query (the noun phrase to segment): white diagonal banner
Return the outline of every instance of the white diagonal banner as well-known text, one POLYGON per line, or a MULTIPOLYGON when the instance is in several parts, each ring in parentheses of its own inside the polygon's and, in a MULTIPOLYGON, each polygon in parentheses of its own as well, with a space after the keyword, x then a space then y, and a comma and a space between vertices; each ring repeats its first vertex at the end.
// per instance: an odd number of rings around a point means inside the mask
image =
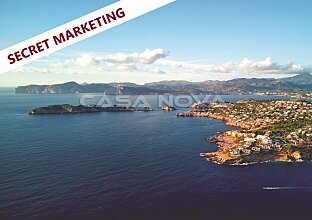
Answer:
POLYGON ((8 48, 0 51, 0 74, 7 72, 21 66, 59 50, 85 39, 94 35, 102 32, 154 10, 173 2, 177 0, 122 0, 100 9, 69 22, 36 36, 8 48))

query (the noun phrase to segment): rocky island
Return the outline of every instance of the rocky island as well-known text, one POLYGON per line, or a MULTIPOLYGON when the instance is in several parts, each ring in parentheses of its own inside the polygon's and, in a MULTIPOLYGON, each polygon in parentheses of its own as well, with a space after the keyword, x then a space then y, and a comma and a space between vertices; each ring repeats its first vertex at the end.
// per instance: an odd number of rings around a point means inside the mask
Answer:
POLYGON ((164 111, 168 111, 166 112, 170 111, 173 111, 178 110, 173 106, 166 106, 162 107, 163 112, 164 111))
POLYGON ((32 110, 28 112, 28 114, 33 115, 55 114, 67 114, 88 113, 109 112, 129 112, 140 111, 144 111, 148 112, 149 111, 154 111, 150 108, 137 109, 133 107, 121 106, 114 105, 116 106, 109 107, 93 106, 95 105, 85 106, 81 105, 77 106, 73 106, 68 104, 64 104, 60 105, 52 105, 45 107, 40 107, 32 110))
POLYGON ((300 100, 280 100, 258 101, 250 99, 245 100, 241 100, 235 103, 224 103, 220 102, 212 103, 197 103, 192 106, 192 110, 182 113, 177 114, 177 117, 205 117, 220 120, 224 120, 228 126, 234 126, 242 130, 236 130, 228 131, 222 134, 218 134, 206 140, 217 144, 219 149, 217 152, 203 153, 200 155, 205 157, 210 161, 220 164, 235 165, 242 165, 274 161, 287 161, 291 162, 302 161, 312 161, 312 103, 300 100))

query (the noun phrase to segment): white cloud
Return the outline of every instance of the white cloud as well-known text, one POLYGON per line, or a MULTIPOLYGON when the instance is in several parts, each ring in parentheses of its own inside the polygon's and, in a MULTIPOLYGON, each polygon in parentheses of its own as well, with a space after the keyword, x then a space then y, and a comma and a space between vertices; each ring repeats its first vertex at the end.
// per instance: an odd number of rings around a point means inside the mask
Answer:
MULTIPOLYGON (((278 78, 278 75, 295 74, 308 71, 308 72, 312 72, 311 66, 302 66, 293 62, 287 62, 284 64, 275 62, 269 57, 263 60, 256 61, 246 58, 239 62, 228 62, 218 65, 199 64, 191 61, 189 62, 177 61, 166 59, 169 54, 166 50, 158 48, 159 49, 147 49, 140 53, 120 53, 98 56, 88 54, 84 54, 75 58, 61 59, 61 58, 50 60, 47 62, 38 63, 34 66, 25 66, 22 68, 16 70, 15 72, 20 72, 24 71, 36 73, 74 74, 101 74, 110 72, 114 74, 118 72, 133 73, 139 73, 164 74, 167 72, 172 75, 176 74, 178 76, 187 75, 191 77, 196 74, 206 78, 205 74, 212 78, 254 77, 268 77, 271 73, 278 78)), ((203 59, 199 61, 203 63, 203 59)))
POLYGON ((116 67, 117 70, 122 71, 130 71, 132 72, 138 70, 138 69, 135 65, 129 64, 120 64, 116 65, 110 65, 116 67))
POLYGON ((240 63, 231 62, 227 62, 223 64, 219 65, 192 64, 192 63, 183 62, 168 60, 161 60, 156 62, 156 64, 169 67, 177 71, 183 71, 189 73, 203 73, 201 74, 210 73, 220 74, 233 73, 239 73, 244 75, 255 74, 295 74, 307 71, 312 71, 311 67, 304 67, 298 64, 292 62, 288 62, 285 64, 281 64, 271 61, 273 60, 269 57, 259 61, 253 61, 247 58, 243 59, 240 63))
POLYGON ((55 69, 61 69, 63 70, 67 69, 67 73, 71 69, 77 72, 83 72, 85 69, 85 72, 90 73, 90 69, 91 70, 95 69, 95 66, 102 67, 107 67, 106 71, 112 71, 135 72, 144 72, 161 74, 166 73, 158 67, 152 66, 158 59, 166 57, 169 53, 162 49, 158 48, 153 50, 147 49, 141 53, 132 53, 128 54, 120 53, 100 57, 98 56, 93 56, 89 54, 85 54, 75 59, 68 59, 62 62, 58 62, 50 64, 51 67, 55 69))
POLYGON ((119 63, 126 64, 130 63, 135 64, 152 64, 158 59, 167 57, 169 54, 168 52, 163 49, 158 48, 153 50, 147 49, 142 53, 132 53, 130 54, 118 53, 114 55, 110 55, 107 59, 105 59, 106 62, 115 63, 119 63))
POLYGON ((242 73, 253 73, 274 74, 292 74, 299 73, 305 71, 305 68, 300 65, 296 64, 292 62, 288 62, 285 64, 279 64, 275 62, 273 62, 271 58, 267 57, 265 60, 261 61, 257 61, 255 62, 247 58, 243 59, 238 65, 236 69, 242 73))
POLYGON ((75 64, 79 65, 80 66, 84 67, 92 65, 95 65, 99 63, 100 59, 94 57, 89 54, 85 54, 80 57, 79 57, 75 60, 75 64))

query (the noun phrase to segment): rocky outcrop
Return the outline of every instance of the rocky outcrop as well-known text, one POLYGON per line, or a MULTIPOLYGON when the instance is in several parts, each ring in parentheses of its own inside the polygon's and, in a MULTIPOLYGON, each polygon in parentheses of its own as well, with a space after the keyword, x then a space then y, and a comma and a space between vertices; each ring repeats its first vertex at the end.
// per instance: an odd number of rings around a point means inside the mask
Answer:
POLYGON ((174 107, 169 106, 166 106, 162 107, 162 110, 165 111, 173 111, 178 110, 174 107))
POLYGON ((300 152, 298 151, 296 151, 292 153, 291 156, 294 160, 298 161, 302 160, 302 157, 300 152))
POLYGON ((64 104, 62 105, 53 105, 45 107, 40 107, 29 111, 29 114, 34 115, 55 114, 68 114, 83 113, 87 113, 108 112, 131 112, 136 111, 136 109, 132 107, 117 106, 107 107, 104 108, 99 106, 83 106, 81 105, 77 106, 73 106, 68 104, 64 104))

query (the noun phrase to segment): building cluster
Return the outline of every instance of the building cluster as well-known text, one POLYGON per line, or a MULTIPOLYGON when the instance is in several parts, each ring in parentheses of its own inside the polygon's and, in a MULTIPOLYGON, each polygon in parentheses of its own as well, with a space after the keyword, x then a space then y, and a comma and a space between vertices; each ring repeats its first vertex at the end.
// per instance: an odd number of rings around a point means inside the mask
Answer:
POLYGON ((260 135, 253 132, 235 131, 229 131, 224 134, 236 138, 236 140, 240 141, 235 145, 236 147, 229 150, 230 156, 244 156, 254 154, 273 152, 279 153, 278 152, 282 151, 283 147, 283 145, 287 143, 281 138, 277 137, 272 137, 268 131, 265 135, 260 135))
POLYGON ((280 121, 310 120, 312 120, 312 103, 304 101, 292 100, 260 101, 256 101, 249 99, 239 101, 233 104, 231 103, 223 103, 221 108, 219 103, 215 106, 211 104, 211 108, 203 109, 201 110, 209 114, 216 116, 223 117, 227 118, 231 125, 253 129, 266 126, 280 121))
POLYGON ((225 119, 229 125, 237 126, 243 128, 247 128, 247 130, 229 131, 224 134, 233 137, 236 142, 235 147, 229 149, 229 154, 232 156, 240 156, 247 155, 270 152, 271 153, 275 152, 277 153, 290 146, 311 145, 312 141, 312 103, 310 102, 298 100, 280 100, 258 101, 257 101, 251 99, 241 100, 235 103, 213 103, 209 105, 209 108, 204 108, 196 109, 196 114, 205 114, 210 117, 225 119))
POLYGON ((294 93, 290 93, 285 96, 287 96, 295 98, 302 98, 300 99, 305 98, 312 98, 312 92, 298 92, 294 93))
POLYGON ((303 99, 308 98, 312 98, 312 92, 308 91, 309 92, 256 92, 252 94, 257 95, 264 95, 281 96, 290 97, 294 98, 303 99))

